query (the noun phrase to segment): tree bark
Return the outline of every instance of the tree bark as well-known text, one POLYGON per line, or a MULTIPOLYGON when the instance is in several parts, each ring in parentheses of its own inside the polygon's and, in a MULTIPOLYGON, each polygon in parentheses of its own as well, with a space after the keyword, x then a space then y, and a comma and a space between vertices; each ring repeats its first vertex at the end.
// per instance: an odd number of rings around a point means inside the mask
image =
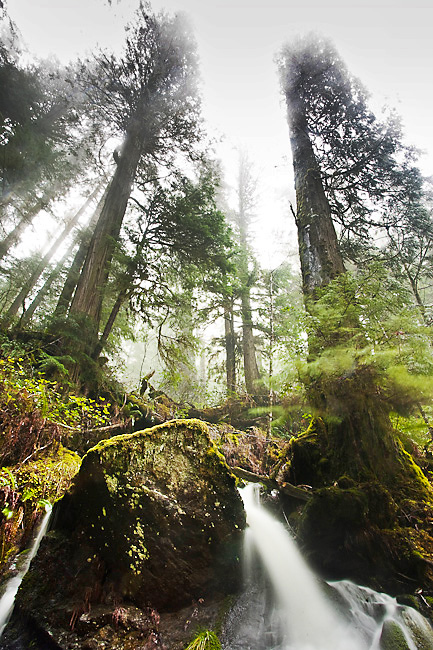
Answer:
POLYGON ((92 358, 96 360, 99 356, 103 348, 106 343, 114 325, 114 323, 121 308, 128 296, 128 292, 127 289, 122 289, 119 293, 108 318, 106 323, 102 334, 92 354, 92 358))
POLYGON ((226 356, 226 374, 227 394, 229 397, 236 392, 236 370, 235 347, 235 336, 233 310, 233 300, 231 297, 226 303, 224 307, 225 342, 226 356))
POLYGON ((255 203, 255 181, 251 172, 251 166, 245 156, 241 155, 239 163, 238 194, 238 211, 236 219, 239 230, 239 239, 241 250, 239 266, 239 274, 241 281, 241 289, 240 293, 241 301, 242 339, 244 371, 246 390, 249 395, 256 395, 262 390, 259 386, 260 374, 257 363, 253 329, 251 302, 251 289, 252 279, 249 267, 250 257, 248 239, 248 228, 255 203))
POLYGON ((297 224, 299 249, 304 293, 308 296, 313 294, 319 288, 326 285, 340 273, 345 271, 343 261, 339 249, 336 233, 331 217, 330 207, 323 188, 320 171, 309 136, 304 105, 295 87, 290 87, 286 93, 288 108, 288 118, 294 170, 297 207, 296 218, 297 224))
POLYGON ((97 224, 91 241, 70 310, 70 314, 81 314, 86 316, 91 320, 96 332, 99 327, 103 294, 109 271, 109 267, 116 245, 130 195, 138 164, 142 153, 144 136, 137 123, 133 123, 127 133, 123 149, 111 183, 97 224))
POLYGON ((249 285, 242 289, 241 300, 242 327, 243 337, 243 349, 244 369, 246 389, 249 395, 256 395, 259 391, 259 387, 260 375, 257 363, 253 329, 251 303, 249 285))

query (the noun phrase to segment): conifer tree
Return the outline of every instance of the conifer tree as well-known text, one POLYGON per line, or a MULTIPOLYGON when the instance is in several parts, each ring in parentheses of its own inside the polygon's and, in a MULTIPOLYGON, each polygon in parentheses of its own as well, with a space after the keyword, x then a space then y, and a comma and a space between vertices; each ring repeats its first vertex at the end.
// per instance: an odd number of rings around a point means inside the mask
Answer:
POLYGON ((175 156, 176 152, 190 150, 198 136, 198 103, 194 80, 196 72, 195 57, 190 35, 179 17, 171 18, 164 15, 157 16, 150 13, 147 6, 141 4, 134 25, 129 27, 124 54, 120 58, 102 53, 95 61, 93 71, 88 66, 83 72, 83 79, 93 98, 97 119, 104 119, 115 127, 124 140, 117 163, 117 167, 108 191, 87 255, 70 309, 70 314, 90 319, 91 326, 97 333, 101 314, 102 300, 111 262, 139 166, 150 157, 166 159, 175 156))
MULTIPOLYGON (((293 446, 293 471, 298 481, 307 483, 312 479, 318 487, 328 486, 336 481, 341 490, 327 488, 308 510, 309 516, 328 511, 338 518, 346 485, 340 477, 349 477, 349 484, 359 483, 359 494, 369 503, 369 491, 376 489, 382 507, 392 499, 397 504, 407 497, 414 499, 422 510, 432 497, 431 487, 397 440, 388 415, 392 409, 399 411, 414 407, 418 398, 426 398, 431 354, 426 354, 422 370, 417 363, 417 336, 411 337, 409 324, 401 319, 395 286, 385 299, 381 296, 386 287, 386 276, 376 270, 358 278, 345 271, 332 219, 336 195, 347 202, 346 209, 353 205, 353 215, 368 216, 371 206, 367 198, 374 199, 383 180, 385 193, 394 198, 402 190, 399 159, 392 157, 397 149, 381 149, 390 140, 384 131, 378 138, 378 126, 372 115, 365 112, 357 84, 352 81, 335 51, 330 45, 319 40, 299 43, 284 50, 280 68, 283 88, 287 103, 297 199, 296 218, 306 307, 310 315, 309 341, 310 355, 302 374, 310 403, 317 415, 308 435, 293 446), (407 328, 404 347, 395 330, 396 315, 407 328), (336 139, 336 151, 329 151, 329 162, 323 162, 324 145, 336 139), (338 192, 330 189, 333 174, 340 179, 338 192), (385 333, 381 350, 379 330, 373 331, 378 315, 380 332, 385 333), (316 464, 323 458, 323 465, 318 473, 316 464)), ((323 524, 328 545, 338 546, 346 534, 347 521, 343 516, 333 525, 323 524)), ((371 504, 368 511, 368 527, 380 527, 380 516, 371 504)), ((401 512, 397 506, 391 525, 397 526, 401 512)), ((363 554, 365 549, 353 542, 352 552, 363 554)), ((395 558, 400 551, 399 538, 394 538, 395 558)), ((316 532, 314 521, 310 520, 304 527, 316 532)), ((378 552, 383 542, 380 533, 376 533, 378 552)), ((398 559, 393 570, 402 571, 398 559)), ((336 573, 344 552, 337 558, 336 573)))

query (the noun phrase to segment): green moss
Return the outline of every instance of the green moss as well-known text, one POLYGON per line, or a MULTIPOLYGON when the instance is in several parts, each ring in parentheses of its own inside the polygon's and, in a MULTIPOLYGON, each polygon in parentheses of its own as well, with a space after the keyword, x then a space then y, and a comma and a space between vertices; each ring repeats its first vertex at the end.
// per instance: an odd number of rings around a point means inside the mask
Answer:
POLYGON ((178 419, 166 422, 148 429, 128 434, 123 434, 101 441, 95 446, 89 450, 88 454, 95 452, 100 453, 114 446, 128 446, 130 442, 142 438, 161 438, 161 433, 165 433, 169 430, 175 430, 179 428, 186 428, 192 431, 200 430, 206 437, 209 443, 213 444, 209 436, 209 430, 206 424, 200 420, 196 419, 178 419))
POLYGON ((17 552, 31 530, 40 513, 46 508, 62 497, 80 468, 81 460, 77 454, 58 444, 33 461, 29 461, 17 469, 12 467, 0 469, 0 477, 6 477, 12 484, 15 497, 10 519, 3 522, 2 529, 3 538, 0 550, 0 565, 4 563, 17 552))
POLYGON ((415 462, 410 454, 404 449, 403 445, 398 438, 395 442, 399 457, 401 469, 400 484, 401 491, 410 496, 410 495, 426 499, 433 500, 433 493, 431 485, 419 466, 415 462))
POLYGON ((230 433, 226 433, 225 436, 225 440, 233 444, 237 447, 239 446, 240 442, 240 438, 238 434, 230 433))
POLYGON ((81 459, 77 454, 65 448, 59 444, 54 451, 32 462, 28 462, 17 470, 10 469, 14 474, 21 501, 26 502, 31 506, 35 507, 40 500, 46 500, 52 503, 62 497, 64 493, 69 486, 72 479, 80 469, 81 459))
POLYGON ((404 634, 400 626, 392 620, 386 620, 383 624, 383 626, 379 644, 380 650, 410 650, 405 638, 404 634))
POLYGON ((399 604, 407 606, 412 608, 416 610, 419 610, 419 603, 416 596, 415 596, 411 594, 404 594, 397 596, 396 599, 399 604))
POLYGON ((368 496, 362 489, 358 488, 341 489, 336 486, 327 488, 318 489, 314 497, 306 504, 306 511, 308 514, 308 518, 312 525, 324 529, 334 529, 351 526, 355 530, 364 525, 367 519, 368 509, 368 496))

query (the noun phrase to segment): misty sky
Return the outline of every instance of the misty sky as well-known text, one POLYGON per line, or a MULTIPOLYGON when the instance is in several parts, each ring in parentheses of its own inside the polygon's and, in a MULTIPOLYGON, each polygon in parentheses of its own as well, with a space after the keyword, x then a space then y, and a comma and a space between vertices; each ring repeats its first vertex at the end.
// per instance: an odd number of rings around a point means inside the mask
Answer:
MULTIPOLYGON (((433 134, 431 77, 433 58, 433 0, 365 0, 359 3, 348 0, 296 0, 153 0, 154 9, 166 8, 169 12, 183 10, 190 16, 196 36, 201 63, 205 115, 215 131, 227 137, 219 152, 227 161, 228 181, 235 178, 234 145, 246 148, 257 169, 261 201, 258 207, 259 229, 263 234, 287 225, 289 221, 288 201, 293 199, 289 143, 284 108, 280 96, 274 58, 283 43, 295 35, 314 31, 331 38, 351 71, 356 74, 374 95, 376 107, 386 101, 402 115, 408 141, 429 152, 423 162, 423 172, 433 175, 433 134)), ((123 37, 122 24, 131 16, 138 0, 113 0, 111 8, 102 0, 8 0, 8 11, 17 24, 30 50, 41 56, 53 54, 63 61, 82 55, 97 43, 105 47, 118 47, 123 37)), ((269 265, 273 264, 273 253, 268 251, 269 265)))

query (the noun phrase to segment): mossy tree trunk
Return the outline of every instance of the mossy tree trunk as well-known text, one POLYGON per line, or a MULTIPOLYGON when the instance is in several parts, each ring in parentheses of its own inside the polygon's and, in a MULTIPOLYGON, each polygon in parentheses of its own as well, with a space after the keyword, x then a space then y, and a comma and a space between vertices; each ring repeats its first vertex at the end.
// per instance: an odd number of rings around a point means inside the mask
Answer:
MULTIPOLYGON (((322 376, 309 377, 307 387, 310 403, 324 418, 326 423, 322 430, 322 453, 326 455, 327 471, 322 474, 331 483, 344 473, 351 475, 355 480, 364 480, 369 477, 388 484, 390 488, 411 484, 415 494, 423 498, 431 495, 427 482, 420 475, 409 470, 412 465, 411 461, 400 454, 389 417, 390 406, 383 397, 379 380, 372 368, 354 367, 352 371, 334 378, 322 376)), ((297 204, 296 217, 303 286, 307 311, 313 311, 318 289, 322 289, 345 270, 319 168, 308 130, 304 104, 296 84, 288 81, 285 88, 294 171, 297 204)), ((348 341, 354 318, 349 315, 336 331, 330 346, 343 345, 348 341)), ((316 335, 313 331, 310 338, 310 359, 316 358, 323 350, 323 344, 318 348, 316 335)))

